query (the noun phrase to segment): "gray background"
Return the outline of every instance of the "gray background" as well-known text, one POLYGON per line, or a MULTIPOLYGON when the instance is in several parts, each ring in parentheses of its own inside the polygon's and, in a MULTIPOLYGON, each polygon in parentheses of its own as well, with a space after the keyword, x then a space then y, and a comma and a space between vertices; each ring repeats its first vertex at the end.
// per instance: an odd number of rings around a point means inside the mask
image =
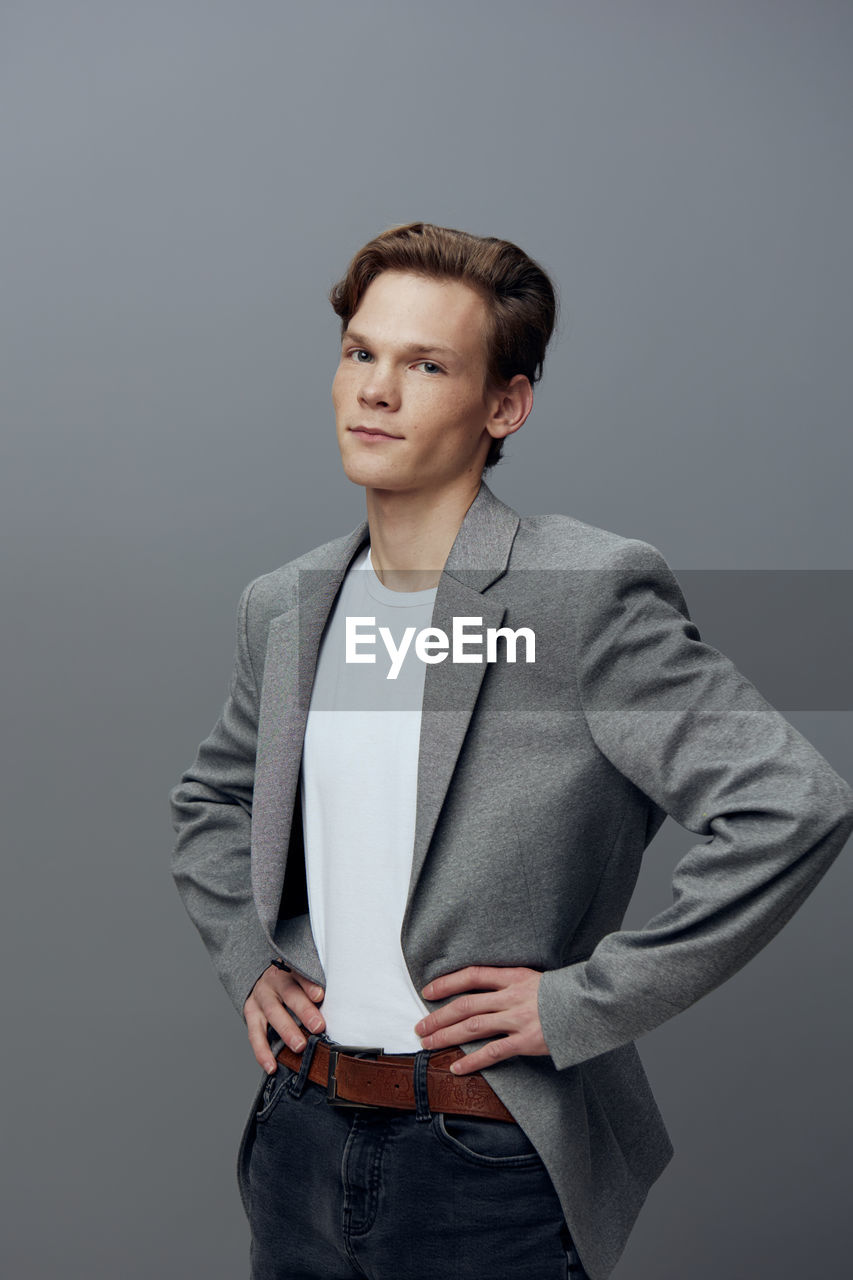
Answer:
MULTIPOLYGON (((388 224, 420 218, 518 241, 560 284, 564 315, 530 419, 489 483, 520 512, 560 511, 657 545, 675 569, 851 569, 851 562, 851 86, 853 16, 849 3, 771 0, 574 3, 236 3, 5 2, 0 8, 2 474, 4 783, 4 1270, 14 1278, 246 1276, 248 1236, 235 1181, 236 1145, 260 1071, 171 882, 168 794, 216 718, 228 685, 238 593, 248 579, 357 524, 365 500, 340 471, 329 388, 337 357, 337 323, 325 296, 357 247, 388 224)), ((730 983, 639 1043, 678 1154, 652 1192, 616 1275, 618 1280, 766 1280, 841 1273, 850 1242, 849 850, 779 938, 730 983)), ((651 849, 628 923, 641 923, 668 900, 671 865, 694 839, 669 820, 651 849)), ((846 778, 853 777, 851 713, 798 710, 788 716, 846 778)))

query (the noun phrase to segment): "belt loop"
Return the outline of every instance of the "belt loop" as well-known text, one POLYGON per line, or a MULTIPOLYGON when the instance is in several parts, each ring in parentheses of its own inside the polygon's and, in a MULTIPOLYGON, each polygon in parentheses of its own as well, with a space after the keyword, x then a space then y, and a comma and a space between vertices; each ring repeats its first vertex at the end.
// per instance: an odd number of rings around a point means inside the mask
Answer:
POLYGON ((301 1097, 310 1069, 316 1045, 320 1037, 316 1034, 310 1034, 305 1048, 303 1052, 299 1072, 291 1077, 286 1086, 293 1097, 297 1098, 301 1097))
POLYGON ((427 1121, 431 1119, 431 1114, 428 1095, 427 1075, 429 1060, 432 1050, 422 1050, 415 1053, 414 1068, 414 1090, 416 1106, 416 1121, 427 1121))

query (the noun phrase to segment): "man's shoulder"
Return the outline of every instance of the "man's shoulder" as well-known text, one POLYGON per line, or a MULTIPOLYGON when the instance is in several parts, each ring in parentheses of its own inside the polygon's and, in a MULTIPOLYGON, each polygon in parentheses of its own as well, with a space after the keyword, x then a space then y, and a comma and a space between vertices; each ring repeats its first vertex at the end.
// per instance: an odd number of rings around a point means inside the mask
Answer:
POLYGON ((662 553, 651 543, 591 524, 570 515, 552 513, 536 516, 520 516, 518 531, 512 548, 512 568, 541 568, 568 569, 651 564, 663 561, 662 553))

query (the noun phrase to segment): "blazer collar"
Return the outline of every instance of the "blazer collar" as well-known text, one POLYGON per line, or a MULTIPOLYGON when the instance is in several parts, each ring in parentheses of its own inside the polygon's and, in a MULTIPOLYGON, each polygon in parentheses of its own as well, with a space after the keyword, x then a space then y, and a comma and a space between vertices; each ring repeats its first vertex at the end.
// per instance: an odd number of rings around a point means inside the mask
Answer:
MULTIPOLYGON (((519 523, 519 515, 494 495, 485 482, 481 481, 480 487, 462 522, 447 558, 442 575, 450 576, 477 592, 484 591, 505 572, 511 548, 519 523)), ((317 567, 326 572, 309 575, 309 581, 299 584, 300 607, 304 607, 316 598, 318 613, 325 609, 321 631, 345 575, 358 552, 369 542, 369 525, 366 519, 349 534, 326 546, 326 554, 317 567)))
POLYGON ((505 572, 511 548, 519 523, 519 515, 495 496, 485 483, 481 482, 480 488, 465 516, 449 553, 443 572, 463 582, 473 590, 484 591, 505 572))

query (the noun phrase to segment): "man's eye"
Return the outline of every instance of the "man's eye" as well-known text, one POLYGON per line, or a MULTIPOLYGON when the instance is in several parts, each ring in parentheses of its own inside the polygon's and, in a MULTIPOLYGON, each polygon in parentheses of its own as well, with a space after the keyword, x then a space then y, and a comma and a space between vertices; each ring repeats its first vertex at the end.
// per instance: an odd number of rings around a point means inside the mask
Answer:
MULTIPOLYGON (((357 357, 361 355, 364 355, 370 358, 370 353, 369 353, 363 349, 354 349, 350 354, 351 357, 357 357)), ((357 363, 363 363, 365 362, 357 359, 354 361, 357 363)))
POLYGON ((421 365, 428 366, 437 373, 444 372, 441 368, 433 362, 427 361, 422 361, 418 363, 421 365))

